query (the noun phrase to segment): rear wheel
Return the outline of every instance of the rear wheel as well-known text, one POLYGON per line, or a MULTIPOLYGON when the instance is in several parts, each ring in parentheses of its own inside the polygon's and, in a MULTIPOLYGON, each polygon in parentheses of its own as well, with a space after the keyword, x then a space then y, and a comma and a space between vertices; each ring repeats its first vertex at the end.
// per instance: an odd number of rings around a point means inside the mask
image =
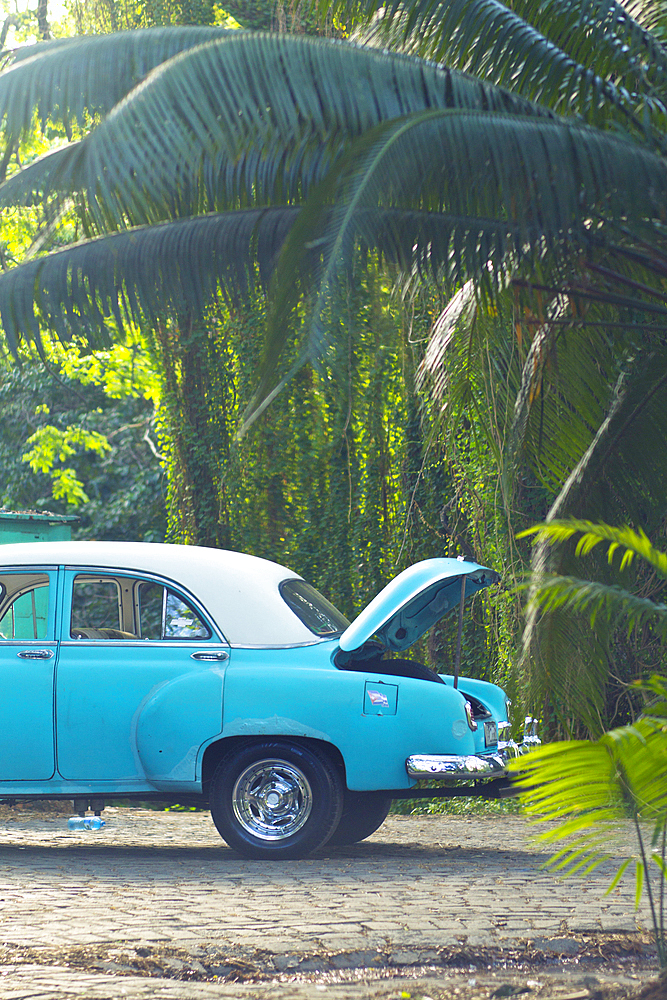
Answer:
POLYGON ((381 826, 389 811, 392 799, 381 792, 356 792, 346 791, 341 818, 338 826, 329 840, 329 845, 337 845, 341 846, 355 843, 367 838, 381 826))
POLYGON ((280 740, 271 740, 243 745, 228 754, 218 765, 211 784, 210 803, 212 817, 218 831, 229 846, 246 857, 257 859, 302 858, 326 843, 338 824, 343 804, 343 790, 339 775, 324 751, 280 740))

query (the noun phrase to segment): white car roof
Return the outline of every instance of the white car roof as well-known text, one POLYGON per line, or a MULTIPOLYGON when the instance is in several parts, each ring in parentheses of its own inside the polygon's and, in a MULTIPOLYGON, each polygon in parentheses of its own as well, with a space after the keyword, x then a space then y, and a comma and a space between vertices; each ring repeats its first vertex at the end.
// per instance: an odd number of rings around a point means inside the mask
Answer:
POLYGON ((288 579, 302 579, 298 574, 276 563, 243 553, 195 546, 134 542, 63 541, 59 542, 12 543, 0 546, 0 568, 63 566, 106 569, 126 573, 157 574, 186 589, 201 602, 227 640, 233 645, 285 645, 318 642, 318 638, 304 625, 281 597, 278 588, 281 581, 288 579))

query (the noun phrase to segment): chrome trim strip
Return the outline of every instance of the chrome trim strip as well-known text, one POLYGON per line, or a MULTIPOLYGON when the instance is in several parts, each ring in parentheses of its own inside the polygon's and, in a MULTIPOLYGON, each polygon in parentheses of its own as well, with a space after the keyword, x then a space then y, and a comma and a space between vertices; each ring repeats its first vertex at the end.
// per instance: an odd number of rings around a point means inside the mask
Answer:
POLYGON ((308 647, 318 645, 333 641, 330 639, 317 639, 313 641, 279 644, 261 644, 239 643, 230 643, 230 648, 235 649, 262 650, 263 649, 288 649, 308 647))
MULTIPOLYGON (((65 639, 59 644, 63 647, 93 647, 98 648, 115 647, 143 649, 149 648, 160 649, 169 649, 173 650, 180 649, 187 652, 195 646, 203 647, 203 643, 196 640, 188 639, 143 640, 137 638, 133 639, 65 639)), ((222 644, 214 640, 211 644, 214 649, 222 644)), ((225 650, 230 649, 225 643, 225 650)))
POLYGON ((480 755, 437 755, 415 754, 406 759, 406 769, 409 776, 414 779, 429 778, 435 778, 452 781, 493 778, 503 776, 507 773, 505 761, 500 754, 480 755))

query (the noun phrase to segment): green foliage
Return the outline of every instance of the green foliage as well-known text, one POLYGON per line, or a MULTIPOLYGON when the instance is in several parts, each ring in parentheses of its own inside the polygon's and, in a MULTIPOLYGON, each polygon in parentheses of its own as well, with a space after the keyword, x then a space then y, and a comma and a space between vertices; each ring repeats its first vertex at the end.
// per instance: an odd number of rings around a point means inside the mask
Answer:
MULTIPOLYGON (((578 700, 580 717, 588 717, 590 730, 602 730, 603 704, 608 672, 613 670, 626 688, 629 681, 647 677, 653 669, 663 670, 665 661, 664 642, 667 631, 667 605, 662 598, 667 578, 667 555, 652 545, 644 531, 571 518, 539 524, 523 532, 523 536, 534 536, 538 545, 560 546, 569 551, 569 563, 573 572, 567 575, 549 573, 545 568, 530 581, 528 612, 535 615, 549 614, 550 623, 562 623, 564 632, 552 634, 551 641, 558 654, 550 667, 544 700, 557 712, 565 712, 574 699, 578 700), (593 642, 600 650, 597 662, 604 664, 602 671, 581 670, 578 662, 573 663, 570 653, 573 632, 586 656, 593 642), (585 579, 575 570, 580 557, 589 558, 593 579, 585 579), (634 645, 635 656, 627 656, 634 645)), ((633 709, 631 699, 625 712, 632 717, 633 709)))
MULTIPOLYGON (((313 582, 351 617, 399 570, 422 557, 460 552, 461 535, 449 536, 441 531, 440 512, 446 498, 457 499, 446 456, 435 445, 425 454, 422 420, 414 390, 414 370, 421 340, 441 302, 436 293, 425 294, 410 326, 380 269, 368 269, 361 278, 333 300, 328 321, 342 334, 333 338, 326 365, 317 371, 304 369, 258 423, 254 433, 239 442, 234 439, 239 416, 252 393, 257 362, 263 347, 263 312, 260 298, 243 308, 211 310, 203 327, 167 324, 158 328, 156 352, 163 392, 160 414, 160 447, 169 468, 170 539, 183 542, 224 545, 275 560, 294 568, 313 582)), ((488 611, 479 600, 464 632, 464 657, 472 674, 492 676, 493 640, 488 633, 488 611)), ((452 668, 456 624, 445 621, 439 626, 437 638, 419 651, 441 670, 452 668)))
POLYGON ((664 882, 667 875, 665 834, 667 830, 667 680, 656 675, 644 686, 653 696, 653 700, 634 724, 607 732, 597 742, 575 741, 545 745, 512 762, 521 799, 528 815, 554 825, 539 838, 548 843, 566 842, 550 859, 549 864, 564 874, 586 874, 609 857, 616 824, 627 817, 632 820, 637 838, 637 853, 626 858, 618 870, 608 890, 612 891, 628 867, 634 865, 637 906, 645 889, 648 895, 661 968, 667 967, 667 947, 663 908, 664 882), (651 874, 657 868, 659 890, 654 889, 651 874), (645 834, 641 824, 649 825, 650 835, 645 834))
POLYGON ((667 554, 656 549, 642 529, 636 530, 626 527, 617 528, 613 526, 570 518, 564 521, 554 521, 537 525, 525 530, 519 537, 538 535, 539 540, 546 540, 553 544, 560 544, 579 536, 574 552, 577 557, 589 555, 598 545, 607 546, 606 558, 609 565, 613 565, 614 557, 618 554, 622 555, 618 567, 620 571, 630 566, 637 555, 660 575, 667 580, 667 554))
POLYGON ((54 499, 63 499, 74 507, 90 501, 81 482, 72 468, 57 466, 56 462, 65 462, 67 458, 75 455, 78 449, 95 452, 99 455, 111 450, 111 446, 105 436, 94 431, 87 431, 80 427, 68 426, 65 431, 46 423, 27 439, 26 444, 33 446, 22 456, 22 460, 29 463, 33 471, 48 474, 53 482, 52 488, 54 499))
MULTIPOLYGON (((527 570, 531 553, 512 537, 532 521, 566 516, 645 526, 653 537, 663 533, 667 472, 662 441, 667 430, 663 396, 666 379, 664 273, 666 255, 663 226, 647 212, 611 225, 605 209, 596 213, 589 245, 574 241, 526 261, 506 257, 497 291, 489 304, 479 280, 463 285, 434 327, 421 372, 421 384, 440 411, 451 450, 456 428, 470 418, 472 439, 462 451, 467 482, 476 481, 475 467, 487 469, 490 449, 496 469, 497 503, 484 500, 487 523, 495 524, 507 580, 519 580, 527 570)), ((336 0, 333 13, 365 22, 364 41, 439 61, 452 68, 470 72, 485 83, 502 86, 571 122, 585 123, 601 135, 624 135, 633 145, 654 153, 666 149, 664 9, 652 4, 626 8, 617 3, 519 0, 508 5, 477 0, 412 0, 408 3, 336 0)), ((610 723, 632 716, 633 704, 625 682, 660 666, 663 661, 654 626, 637 624, 629 635, 599 621, 594 632, 571 607, 529 606, 521 646, 518 685, 530 708, 539 704, 549 732, 598 733, 610 723)), ((572 555, 567 546, 554 551, 541 543, 532 554, 532 564, 538 574, 573 575, 572 555)), ((521 607, 506 599, 498 623, 503 648, 511 658, 521 624, 521 607)), ((557 168, 544 174, 533 219, 557 207, 561 172, 557 168)), ((633 584, 649 601, 661 600, 662 581, 639 569, 633 584)), ((525 121, 516 177, 532 155, 532 141, 544 126, 525 121)), ((367 170, 353 168, 349 198, 373 181, 370 156, 367 170)), ((493 155, 500 162, 511 148, 503 142, 493 155)), ((493 199, 495 186, 483 180, 484 196, 493 199)), ((505 203, 520 217, 521 205, 509 199, 505 203)), ((398 158, 389 175, 403 177, 398 158)), ((381 157, 382 135, 371 151, 381 157)), ((616 586, 611 569, 603 583, 616 586)), ((488 158, 480 157, 480 169, 487 169, 488 158)))
POLYGON ((74 23, 76 34, 101 33, 124 31, 146 27, 173 25, 212 25, 224 23, 227 19, 225 11, 213 0, 142 0, 138 2, 111 0, 70 0, 68 7, 69 14, 74 23))
POLYGON ((476 797, 448 797, 428 799, 404 799, 394 800, 391 809, 392 814, 407 815, 443 815, 485 817, 494 818, 510 815, 515 815, 523 810, 517 798, 510 797, 505 799, 486 799, 476 797))
POLYGON ((73 513, 68 500, 78 500, 76 511, 80 518, 74 533, 80 537, 162 540, 165 531, 163 473, 159 462, 147 441, 153 417, 153 404, 140 395, 111 399, 97 384, 82 385, 59 368, 55 359, 47 365, 25 358, 20 369, 0 364, 0 482, 0 505, 12 509, 54 510, 58 513, 73 513), (101 445, 101 451, 85 451, 77 448, 67 463, 73 474, 64 477, 63 488, 73 490, 69 497, 54 498, 52 476, 48 473, 31 471, 30 464, 21 460, 29 438, 49 426, 46 436, 59 446, 63 440, 88 434, 101 445), (89 499, 85 502, 77 492, 81 487, 89 499))

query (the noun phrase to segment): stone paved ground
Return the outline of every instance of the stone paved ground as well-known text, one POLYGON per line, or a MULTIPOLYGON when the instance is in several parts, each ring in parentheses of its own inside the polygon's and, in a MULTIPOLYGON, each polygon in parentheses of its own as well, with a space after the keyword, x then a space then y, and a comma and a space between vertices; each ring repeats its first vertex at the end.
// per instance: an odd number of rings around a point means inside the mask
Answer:
POLYGON ((546 855, 521 817, 391 817, 374 837, 354 847, 331 849, 305 861, 258 863, 240 859, 221 842, 207 813, 185 814, 122 809, 106 811, 107 828, 99 833, 68 832, 65 815, 3 810, 0 833, 0 998, 124 997, 209 998, 305 1000, 327 990, 333 999, 415 996, 443 997, 446 983, 452 997, 492 996, 494 984, 510 990, 510 980, 536 995, 590 997, 607 981, 625 990, 652 969, 646 908, 634 911, 631 879, 605 897, 612 867, 606 866, 584 879, 562 880, 542 870, 546 855))

